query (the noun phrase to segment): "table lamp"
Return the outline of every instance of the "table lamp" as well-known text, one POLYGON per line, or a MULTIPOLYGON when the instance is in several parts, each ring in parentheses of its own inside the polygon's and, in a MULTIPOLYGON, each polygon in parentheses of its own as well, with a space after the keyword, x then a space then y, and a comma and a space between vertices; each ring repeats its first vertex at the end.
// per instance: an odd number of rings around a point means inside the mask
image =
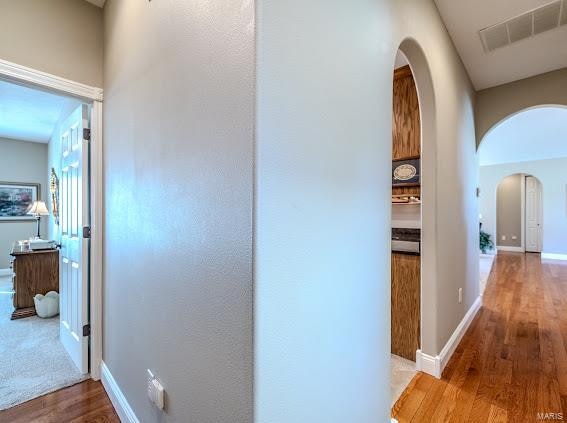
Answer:
POLYGON ((49 212, 44 201, 35 201, 27 212, 26 214, 34 216, 37 220, 37 234, 36 238, 40 240, 40 220, 41 216, 45 216, 49 215, 49 212))

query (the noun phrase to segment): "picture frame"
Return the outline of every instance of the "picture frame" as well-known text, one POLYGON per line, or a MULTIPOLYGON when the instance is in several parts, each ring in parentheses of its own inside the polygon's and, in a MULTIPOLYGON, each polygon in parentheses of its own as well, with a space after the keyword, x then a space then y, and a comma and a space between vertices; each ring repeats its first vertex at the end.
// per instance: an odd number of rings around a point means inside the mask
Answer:
POLYGON ((420 186, 421 182, 420 167, 420 157, 418 156, 394 160, 392 162, 392 187, 403 187, 420 186))
POLYGON ((34 201, 40 200, 40 183, 6 182, 0 181, 0 222, 22 221, 35 220, 34 216, 26 215, 27 211, 34 201))

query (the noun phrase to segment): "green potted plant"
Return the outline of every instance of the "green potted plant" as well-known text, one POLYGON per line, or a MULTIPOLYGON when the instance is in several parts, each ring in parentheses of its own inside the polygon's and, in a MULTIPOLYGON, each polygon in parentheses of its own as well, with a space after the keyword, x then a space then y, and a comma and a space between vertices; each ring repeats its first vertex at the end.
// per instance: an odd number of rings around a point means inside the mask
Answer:
POLYGON ((488 251, 493 249, 494 248, 494 244, 491 238, 491 235, 485 232, 481 229, 480 230, 480 249, 483 254, 487 254, 488 251))

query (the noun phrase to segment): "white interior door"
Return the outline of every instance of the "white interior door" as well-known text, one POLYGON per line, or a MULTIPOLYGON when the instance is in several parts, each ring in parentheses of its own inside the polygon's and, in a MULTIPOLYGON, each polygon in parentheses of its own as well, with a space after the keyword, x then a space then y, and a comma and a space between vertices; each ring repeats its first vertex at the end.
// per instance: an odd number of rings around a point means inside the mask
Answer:
POLYGON ((89 128, 88 105, 80 105, 69 117, 60 128, 61 155, 61 190, 60 209, 61 231, 60 276, 60 340, 78 368, 83 374, 88 372, 88 311, 89 239, 83 236, 83 227, 89 226, 89 146, 85 129, 89 128))
POLYGON ((525 232, 526 236, 526 252, 541 252, 542 248, 542 228, 541 224, 542 216, 542 194, 541 185, 536 177, 526 176, 526 183, 525 210, 526 216, 525 220, 526 224, 526 228, 525 232))

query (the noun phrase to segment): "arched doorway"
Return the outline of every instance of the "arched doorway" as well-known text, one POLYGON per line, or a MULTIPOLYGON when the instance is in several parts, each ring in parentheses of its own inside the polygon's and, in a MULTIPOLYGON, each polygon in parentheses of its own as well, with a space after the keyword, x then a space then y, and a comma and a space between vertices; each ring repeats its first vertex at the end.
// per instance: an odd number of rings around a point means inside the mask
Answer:
POLYGON ((479 210, 482 229, 490 236, 494 246, 492 253, 500 252, 541 252, 542 258, 567 260, 567 244, 563 241, 567 236, 567 224, 565 218, 567 199, 567 180, 563 177, 567 163, 567 145, 564 141, 567 137, 567 107, 560 105, 541 105, 516 112, 494 125, 483 138, 478 149, 480 188, 479 210), (520 205, 524 211, 518 211, 518 207, 512 204, 520 205))
POLYGON ((416 369, 433 373, 431 369, 424 369, 421 357, 422 350, 435 356, 436 319, 435 310, 436 286, 436 187, 435 165, 436 155, 435 122, 435 104, 429 67, 423 52, 414 39, 406 39, 400 45, 394 66, 393 99, 393 119, 392 232, 392 289, 391 294, 392 376, 392 399, 396 400, 416 369), (410 184, 402 178, 397 180, 396 171, 400 166, 417 167, 418 178, 413 178, 408 174, 410 184), (397 250, 396 245, 400 243, 408 244, 416 241, 419 245, 417 251, 406 252, 397 250), (396 359, 397 354, 403 356, 407 361, 396 359))
POLYGON ((543 198, 542 185, 539 179, 532 175, 524 173, 517 173, 504 177, 498 185, 496 191, 496 248, 501 251, 524 252, 541 253, 543 242, 543 228, 542 224, 543 214, 543 198))

